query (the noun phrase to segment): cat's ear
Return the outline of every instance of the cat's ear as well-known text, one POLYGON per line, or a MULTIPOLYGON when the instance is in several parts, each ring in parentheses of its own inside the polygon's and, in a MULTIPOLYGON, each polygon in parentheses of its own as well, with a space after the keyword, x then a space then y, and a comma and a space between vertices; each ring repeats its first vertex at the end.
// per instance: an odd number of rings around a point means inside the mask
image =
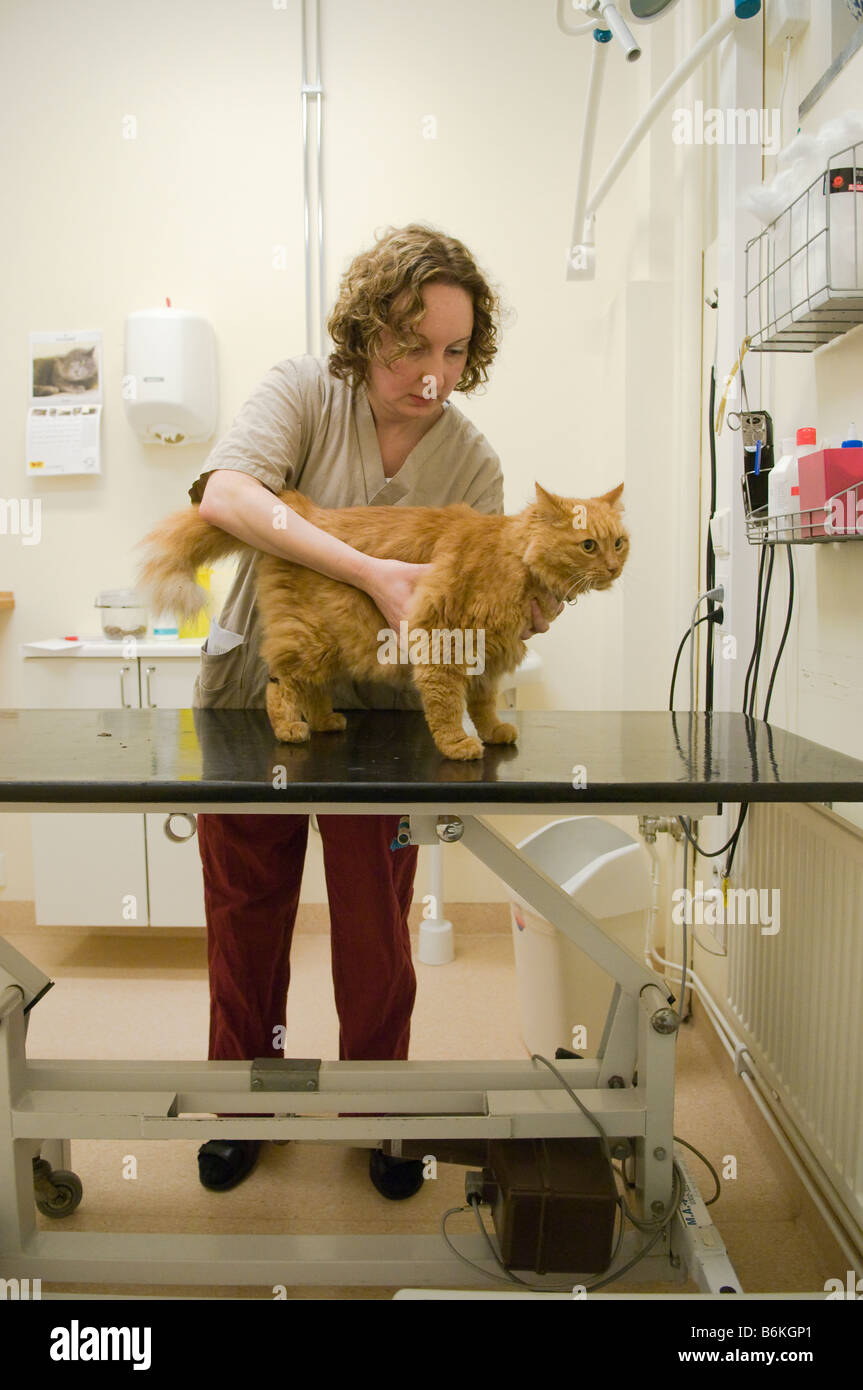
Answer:
POLYGON ((598 500, 604 502, 610 506, 614 506, 621 510, 623 509, 623 505, 619 500, 624 488, 623 482, 614 489, 598 498, 598 500))
POLYGON ((563 518, 571 521, 571 505, 567 506, 566 501, 558 496, 548 492, 536 481, 535 486, 537 498, 537 504, 540 514, 551 520, 559 520, 563 518))

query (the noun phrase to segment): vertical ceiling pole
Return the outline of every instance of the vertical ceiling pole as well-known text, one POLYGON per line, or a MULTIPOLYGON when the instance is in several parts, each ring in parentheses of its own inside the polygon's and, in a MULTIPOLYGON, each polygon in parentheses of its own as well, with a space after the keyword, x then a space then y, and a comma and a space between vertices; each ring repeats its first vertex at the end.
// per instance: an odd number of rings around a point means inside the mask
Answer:
MULTIPOLYGON (((729 556, 717 557, 715 584, 726 584, 724 633, 734 635, 737 659, 724 659, 718 642, 714 673, 714 708, 718 711, 741 709, 746 666, 756 630, 754 615, 758 551, 747 542, 740 487, 743 462, 740 451, 740 436, 725 427, 717 440, 717 512, 726 509, 729 514, 729 556)), ((755 229, 753 216, 738 205, 743 187, 761 182, 762 152, 760 143, 734 139, 716 145, 718 169, 717 225, 718 247, 717 403, 721 400, 727 376, 736 361, 745 333, 745 245, 755 229)), ((723 113, 762 108, 762 24, 758 22, 739 24, 719 49, 718 106, 723 113)), ((757 380, 753 375, 753 357, 747 359, 751 408, 768 405, 759 399, 757 380)), ((726 128, 748 129, 748 124, 726 120, 726 128)), ((739 372, 733 388, 739 391, 739 372)))
POLYGON ((306 350, 310 355, 321 355, 325 352, 326 326, 322 176, 322 96, 320 54, 320 0, 302 0, 302 86, 301 90, 304 194, 304 226, 306 350), (311 224, 313 217, 317 224, 318 318, 317 332, 313 329, 311 224), (314 179, 312 173, 311 129, 309 106, 310 99, 315 100, 317 108, 314 179), (312 45, 312 61, 315 71, 315 82, 310 84, 308 76, 310 66, 309 49, 310 38, 312 45), (311 24, 306 10, 314 7, 311 24))

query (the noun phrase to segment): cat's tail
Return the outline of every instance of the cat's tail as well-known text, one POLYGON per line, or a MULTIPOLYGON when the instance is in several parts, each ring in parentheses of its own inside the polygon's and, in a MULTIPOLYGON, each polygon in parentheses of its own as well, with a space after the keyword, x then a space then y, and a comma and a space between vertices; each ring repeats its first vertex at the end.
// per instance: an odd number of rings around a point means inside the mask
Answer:
POLYGON ((194 505, 169 515, 139 544, 145 555, 138 572, 137 589, 153 603, 155 612, 169 614, 188 619, 194 618, 208 602, 209 596, 196 581, 196 570, 228 555, 254 549, 237 538, 201 518, 198 505, 194 505))

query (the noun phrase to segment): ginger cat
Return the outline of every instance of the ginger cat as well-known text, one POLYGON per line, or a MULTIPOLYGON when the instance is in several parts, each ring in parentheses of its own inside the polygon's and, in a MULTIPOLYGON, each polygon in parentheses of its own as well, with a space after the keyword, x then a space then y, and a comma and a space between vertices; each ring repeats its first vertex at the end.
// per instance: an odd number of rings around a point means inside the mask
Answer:
MULTIPOLYGON (((515 726, 498 720, 496 701, 499 679, 519 666, 527 649, 520 637, 534 596, 549 617, 559 602, 596 589, 607 589, 623 570, 630 542, 621 520, 623 483, 603 496, 585 500, 557 497, 536 484, 537 500, 515 516, 482 515, 462 502, 440 508, 385 506, 323 509, 292 489, 279 494, 279 500, 321 529, 369 555, 431 565, 428 574, 414 590, 412 612, 399 635, 388 629, 378 608, 365 592, 284 559, 258 551, 256 577, 262 656, 270 670, 266 707, 276 736, 288 744, 307 741, 310 733, 345 729, 345 716, 333 711, 328 689, 339 676, 413 686, 419 691, 427 723, 439 751, 448 759, 469 760, 482 757, 484 743, 513 743, 518 735, 515 726), (465 705, 480 737, 467 734, 462 726, 465 705)), ((156 610, 193 618, 208 597, 193 580, 197 568, 230 554, 253 549, 200 517, 197 505, 170 515, 141 543, 148 548, 139 576, 139 588, 153 595, 156 610)))

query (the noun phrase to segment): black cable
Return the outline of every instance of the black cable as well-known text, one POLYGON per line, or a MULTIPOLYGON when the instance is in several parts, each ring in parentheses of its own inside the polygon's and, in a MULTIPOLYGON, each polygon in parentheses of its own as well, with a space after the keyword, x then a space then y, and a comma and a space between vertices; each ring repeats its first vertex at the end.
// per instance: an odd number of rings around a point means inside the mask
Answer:
POLYGON ((775 660, 768 688, 763 716, 764 721, 767 722, 770 703, 774 684, 790 627, 794 601, 794 571, 792 553, 792 548, 788 544, 787 552, 789 575, 789 591, 785 626, 775 660))
MULTIPOLYGON (((773 688, 790 627, 794 601, 794 570, 791 546, 787 545, 787 552, 789 575, 789 592, 785 626, 772 670, 766 698, 763 719, 767 721, 773 688)), ((739 838, 748 808, 748 803, 743 803, 737 827, 729 842, 730 854, 725 867, 724 878, 730 876, 739 838)), ((753 687, 750 714, 754 716, 755 687, 753 682, 753 687)), ((766 620, 766 600, 769 595, 770 575, 768 570, 767 592, 765 596, 765 606, 764 615, 766 620)), ((762 624, 761 638, 763 642, 764 628, 762 624)), ((773 559, 771 552, 771 568, 773 559)))
POLYGON ((720 1195, 721 1191, 721 1186, 719 1177, 716 1171, 705 1155, 695 1148, 695 1146, 682 1139, 678 1136, 674 1134, 674 1142, 678 1143, 698 1156, 704 1163, 710 1172, 714 1180, 716 1189, 714 1194, 709 1201, 704 1202, 705 1207, 714 1204, 720 1195))
MULTIPOLYGON (((714 362, 711 368, 708 427, 710 451, 710 497, 709 518, 712 519, 716 509, 716 456, 715 421, 714 413, 716 388, 716 370, 714 362)), ((709 713, 713 710, 714 663, 714 630, 712 626, 708 630, 706 657, 705 711, 709 713)), ((715 554, 710 527, 708 520, 706 571, 706 588, 709 590, 715 587, 715 554)), ((710 607, 708 612, 712 613, 714 600, 709 600, 710 607)))
MULTIPOLYGON (((766 559, 766 547, 762 545, 759 564, 756 606, 756 615, 760 613, 763 578, 766 559)), ((746 712, 748 701, 748 689, 755 658, 755 643, 754 641, 746 674, 744 686, 742 710, 746 712)), ((756 616, 756 636, 758 621, 756 616)))
POLYGON ((749 710, 750 699, 749 692, 750 682, 756 657, 758 643, 763 589, 764 574, 767 558, 767 546, 763 545, 761 551, 756 602, 756 620, 753 644, 745 679, 744 687, 742 711, 745 715, 749 710))
POLYGON ((738 825, 732 840, 730 855, 725 867, 724 877, 729 878, 741 832, 748 808, 749 803, 744 803, 741 809, 738 825))
POLYGON ((717 611, 709 613, 697 620, 693 627, 687 629, 680 642, 674 664, 673 669, 670 688, 668 710, 673 713, 673 704, 675 684, 681 656, 686 643, 697 626, 704 622, 716 621, 717 617, 722 615, 717 611))
MULTIPOLYGON (((771 543, 766 579, 764 574, 767 546, 762 547, 759 569, 758 588, 756 602, 756 625, 752 651, 745 680, 742 712, 754 718, 758 676, 765 631, 775 552, 771 543)), ((731 851, 725 866, 723 877, 727 879, 730 875, 742 829, 748 810, 748 803, 742 803, 736 827, 731 837, 720 850, 708 853, 703 851, 696 845, 696 849, 707 857, 717 857, 727 849, 731 851)), ((774 666, 770 689, 773 683, 776 667, 774 666)))
POLYGON ((717 857, 723 853, 736 842, 746 814, 748 803, 742 803, 741 810, 737 827, 725 845, 713 851, 705 851, 693 836, 685 821, 684 817, 677 817, 687 839, 697 852, 704 857, 717 857))
POLYGON ((756 717, 755 712, 757 693, 757 684, 766 630, 767 616, 773 569, 775 560, 775 544, 769 544, 770 555, 764 589, 764 593, 759 623, 756 632, 755 649, 755 660, 749 698, 749 706, 746 712, 752 717, 756 717))

